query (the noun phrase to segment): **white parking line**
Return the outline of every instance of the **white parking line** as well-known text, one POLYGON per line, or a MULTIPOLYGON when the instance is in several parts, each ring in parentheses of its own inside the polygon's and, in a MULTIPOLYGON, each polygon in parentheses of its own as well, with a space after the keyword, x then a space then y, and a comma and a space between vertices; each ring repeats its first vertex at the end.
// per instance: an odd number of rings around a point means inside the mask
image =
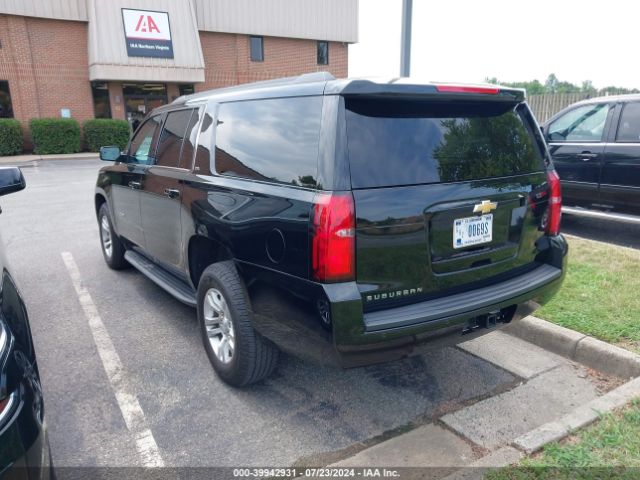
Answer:
POLYGON ((82 279, 76 263, 70 252, 61 252, 62 257, 70 276, 81 306, 89 323, 90 329, 105 371, 110 382, 127 427, 134 436, 138 452, 145 467, 163 467, 164 463, 152 433, 147 424, 144 413, 128 379, 117 352, 88 291, 82 283, 82 279))

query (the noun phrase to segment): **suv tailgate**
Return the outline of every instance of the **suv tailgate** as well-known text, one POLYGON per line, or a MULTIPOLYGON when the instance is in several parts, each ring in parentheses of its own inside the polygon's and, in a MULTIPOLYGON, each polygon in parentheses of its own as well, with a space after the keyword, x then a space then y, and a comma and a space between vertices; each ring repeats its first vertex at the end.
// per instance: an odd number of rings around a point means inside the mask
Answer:
POLYGON ((536 241, 543 233, 541 229, 540 201, 544 201, 547 178, 543 153, 534 136, 535 127, 525 103, 500 101, 434 100, 424 100, 357 96, 345 98, 345 112, 351 180, 356 210, 357 282, 362 295, 365 311, 394 307, 483 287, 505 280, 535 268, 536 241))

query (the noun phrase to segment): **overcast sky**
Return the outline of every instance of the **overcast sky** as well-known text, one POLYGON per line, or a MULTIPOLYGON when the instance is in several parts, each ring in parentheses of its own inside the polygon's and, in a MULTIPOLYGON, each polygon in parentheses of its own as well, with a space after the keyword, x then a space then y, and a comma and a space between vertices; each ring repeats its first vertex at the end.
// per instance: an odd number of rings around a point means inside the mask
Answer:
MULTIPOLYGON (((537 0, 524 2, 516 0, 414 0, 411 76, 437 81, 481 82, 487 77, 495 77, 503 81, 545 80, 550 73, 555 73, 559 79, 578 84, 589 78, 598 89, 610 85, 640 89, 640 2, 633 0, 609 0, 596 2, 589 0, 537 0)), ((349 47, 349 76, 397 76, 399 72, 401 14, 402 0, 360 0, 359 43, 349 47)))

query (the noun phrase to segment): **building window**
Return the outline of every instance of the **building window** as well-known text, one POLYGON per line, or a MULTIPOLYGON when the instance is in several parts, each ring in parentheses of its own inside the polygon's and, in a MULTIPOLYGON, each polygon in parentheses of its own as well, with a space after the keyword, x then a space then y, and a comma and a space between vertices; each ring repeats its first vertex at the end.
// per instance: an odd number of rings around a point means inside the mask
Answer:
POLYGON ((178 85, 179 94, 180 96, 193 94, 195 92, 194 85, 192 84, 182 84, 178 85))
POLYGON ((13 118, 13 114, 11 98, 8 81, 0 80, 0 118, 13 118))
POLYGON ((329 65, 329 43, 326 41, 317 41, 317 65, 329 65))
POLYGON ((263 37, 251 36, 250 39, 250 57, 251 61, 261 62, 264 61, 263 37))
POLYGON ((109 97, 108 84, 105 82, 91 82, 94 110, 94 114, 95 118, 111 118, 110 102, 109 97))

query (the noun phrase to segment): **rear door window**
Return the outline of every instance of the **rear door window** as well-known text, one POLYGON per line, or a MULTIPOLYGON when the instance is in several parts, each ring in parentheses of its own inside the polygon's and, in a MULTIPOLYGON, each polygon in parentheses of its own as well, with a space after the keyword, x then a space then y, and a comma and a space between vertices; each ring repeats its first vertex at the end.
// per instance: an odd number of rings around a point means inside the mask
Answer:
POLYGON ((281 183, 312 188, 316 188, 319 137, 322 103, 322 97, 314 96, 232 102, 220 105, 218 116, 216 134, 215 165, 219 174, 263 181, 281 183))
POLYGON ((352 184, 352 188, 365 188, 458 181, 515 175, 544 169, 543 157, 534 137, 532 127, 527 121, 521 106, 486 102, 466 103, 357 99, 346 98, 347 140, 352 184))
POLYGON ((627 143, 640 143, 640 103, 628 103, 625 104, 621 115, 616 137, 616 142, 627 143))
POLYGON ((187 130, 191 122, 194 110, 192 109, 180 110, 168 113, 158 143, 156 165, 168 167, 179 167, 181 155, 183 148, 183 141, 187 130))

